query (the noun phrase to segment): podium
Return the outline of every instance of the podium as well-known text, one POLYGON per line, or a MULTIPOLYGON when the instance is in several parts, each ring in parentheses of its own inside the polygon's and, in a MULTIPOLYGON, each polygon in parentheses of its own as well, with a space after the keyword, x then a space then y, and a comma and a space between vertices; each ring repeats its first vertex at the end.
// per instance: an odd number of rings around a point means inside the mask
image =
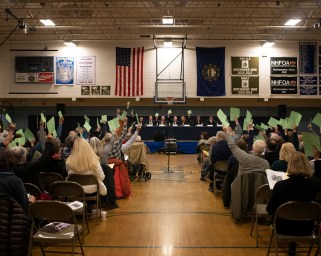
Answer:
POLYGON ((177 140, 173 138, 169 138, 165 140, 165 146, 164 150, 166 155, 167 153, 168 157, 168 165, 167 170, 169 174, 170 172, 170 155, 172 154, 176 154, 178 150, 177 144, 177 140))

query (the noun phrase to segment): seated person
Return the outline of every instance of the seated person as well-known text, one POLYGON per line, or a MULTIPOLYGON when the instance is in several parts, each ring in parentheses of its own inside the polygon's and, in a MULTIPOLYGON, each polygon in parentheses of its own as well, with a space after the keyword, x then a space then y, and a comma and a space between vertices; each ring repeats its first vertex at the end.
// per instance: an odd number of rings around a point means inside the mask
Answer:
POLYGON ((214 126, 216 124, 214 120, 213 116, 210 116, 206 123, 207 126, 214 126))
MULTIPOLYGON (((279 207, 283 204, 290 201, 294 201, 307 202, 314 201, 317 193, 321 190, 321 181, 317 179, 312 179, 312 171, 307 158, 303 153, 294 151, 289 155, 287 167, 287 173, 289 177, 288 179, 277 182, 274 187, 269 201, 266 208, 267 212, 271 215, 274 215, 279 207)), ((286 235, 308 235, 312 233, 311 227, 313 224, 308 221, 301 222, 286 220, 280 220, 277 224, 277 232, 286 235)), ((290 243, 288 249, 292 251, 290 255, 295 255, 295 251, 296 243, 290 243)))
POLYGON ((171 121, 171 126, 179 126, 180 125, 180 121, 179 123, 177 116, 174 116, 172 122, 171 121))
POLYGON ((271 169, 277 171, 281 171, 286 172, 287 168, 287 162, 290 155, 296 151, 292 143, 288 142, 282 144, 279 154, 279 160, 274 161, 271 167, 271 169))
POLYGON ((146 124, 146 126, 155 126, 155 124, 153 120, 153 117, 151 116, 149 116, 148 121, 146 124))
POLYGON ((160 122, 159 120, 158 126, 167 126, 167 122, 166 121, 165 116, 162 116, 160 122))
POLYGON ((274 139, 269 138, 266 143, 267 143, 267 148, 264 154, 265 159, 269 162, 270 166, 272 166, 273 162, 279 159, 279 143, 274 139))
POLYGON ((190 124, 185 117, 186 116, 181 116, 180 120, 181 118, 181 126, 189 126, 190 124))
POLYGON ((203 121, 202 121, 200 116, 197 116, 195 122, 194 120, 194 125, 197 126, 203 126, 203 121))
MULTIPOLYGON (((144 121, 143 117, 140 117, 139 120, 140 125, 142 126, 146 126, 145 122, 144 121)), ((137 127, 137 124, 136 125, 137 127)))

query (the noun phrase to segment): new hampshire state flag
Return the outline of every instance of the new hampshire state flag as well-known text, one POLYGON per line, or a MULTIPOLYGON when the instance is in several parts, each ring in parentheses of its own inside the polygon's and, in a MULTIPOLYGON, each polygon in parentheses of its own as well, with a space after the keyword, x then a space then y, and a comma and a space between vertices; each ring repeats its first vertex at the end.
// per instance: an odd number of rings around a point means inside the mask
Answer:
POLYGON ((197 65, 197 96, 222 96, 226 95, 225 86, 225 47, 219 48, 208 48, 196 47, 197 65))

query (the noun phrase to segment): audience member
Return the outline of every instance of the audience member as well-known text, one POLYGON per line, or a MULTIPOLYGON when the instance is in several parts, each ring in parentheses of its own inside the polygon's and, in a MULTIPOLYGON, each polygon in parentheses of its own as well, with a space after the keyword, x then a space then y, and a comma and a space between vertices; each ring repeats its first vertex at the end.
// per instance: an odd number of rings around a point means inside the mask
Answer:
MULTIPOLYGON (((321 180, 311 178, 312 172, 310 165, 306 156, 300 152, 293 151, 288 157, 287 172, 289 178, 276 183, 272 191, 272 194, 267 206, 266 209, 269 214, 274 215, 279 207, 286 202, 293 201, 308 202, 316 200, 316 195, 321 189, 321 180)), ((277 224, 277 232, 286 235, 309 235, 312 231, 311 226, 314 224, 309 221, 305 221, 301 222, 297 221, 280 220, 277 224)), ((295 255, 295 251, 296 243, 289 243, 289 255, 295 255)))
POLYGON ((266 142, 267 146, 267 148, 264 154, 265 159, 269 162, 270 166, 272 166, 273 162, 279 159, 279 151, 280 151, 279 147, 279 143, 274 139, 269 138, 266 142))
POLYGON ((279 154, 279 160, 274 161, 271 167, 271 169, 277 171, 281 171, 286 172, 288 159, 292 153, 294 153, 296 150, 291 142, 287 142, 283 144, 282 145, 279 154))

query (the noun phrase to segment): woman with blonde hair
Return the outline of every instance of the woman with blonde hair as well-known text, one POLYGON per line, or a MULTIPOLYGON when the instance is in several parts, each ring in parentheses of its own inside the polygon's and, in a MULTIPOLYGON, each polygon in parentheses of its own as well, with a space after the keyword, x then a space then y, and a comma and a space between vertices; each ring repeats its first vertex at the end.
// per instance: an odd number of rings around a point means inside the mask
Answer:
POLYGON ((289 156, 295 152, 296 152, 296 150, 293 144, 289 142, 287 142, 282 144, 279 154, 279 160, 274 161, 271 167, 272 170, 277 171, 281 171, 286 172, 288 163, 289 156))
MULTIPOLYGON (((316 195, 321 189, 321 180, 311 178, 313 173, 307 157, 302 152, 294 152, 288 156, 287 173, 289 177, 288 179, 277 182, 274 187, 266 209, 269 214, 273 215, 277 212, 278 207, 287 202, 292 201, 308 202, 316 200, 316 195)), ((289 235, 306 235, 311 234, 311 223, 307 222, 297 222, 285 220, 282 220, 277 223, 278 233, 289 235)), ((290 243, 289 248, 292 252, 289 252, 289 255, 295 255, 295 243, 290 243)))
MULTIPOLYGON (((101 166, 99 158, 94 151, 90 145, 85 139, 81 138, 77 138, 74 142, 72 151, 71 155, 67 158, 66 163, 66 168, 68 172, 68 175, 73 174, 89 175, 93 175, 98 179, 100 195, 106 195, 107 191, 106 187, 103 182, 105 178, 105 176, 101 166)), ((97 188, 93 185, 84 186, 85 193, 88 194, 95 193, 97 188)))

